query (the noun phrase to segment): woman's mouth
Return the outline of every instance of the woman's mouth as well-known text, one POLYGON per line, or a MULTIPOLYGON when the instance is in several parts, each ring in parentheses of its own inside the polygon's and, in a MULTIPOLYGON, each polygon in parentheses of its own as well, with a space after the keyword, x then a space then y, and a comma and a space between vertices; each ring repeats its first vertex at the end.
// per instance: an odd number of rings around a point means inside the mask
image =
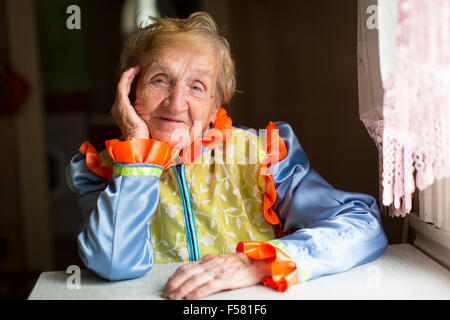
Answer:
POLYGON ((166 117, 156 117, 158 118, 154 118, 153 117, 154 121, 152 121, 154 129, 160 130, 166 132, 171 132, 175 130, 186 129, 188 130, 189 126, 187 122, 183 120, 178 118, 166 117))
POLYGON ((177 119, 162 117, 160 117, 160 119, 166 121, 174 123, 184 123, 185 121, 177 119))

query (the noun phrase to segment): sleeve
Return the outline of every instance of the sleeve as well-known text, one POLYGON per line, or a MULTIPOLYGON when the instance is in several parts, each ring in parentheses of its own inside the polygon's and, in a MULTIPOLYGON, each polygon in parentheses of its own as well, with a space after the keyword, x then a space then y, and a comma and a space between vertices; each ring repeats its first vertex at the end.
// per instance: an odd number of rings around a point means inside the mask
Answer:
POLYGON ((108 171, 106 166, 101 164, 101 157, 89 143, 85 142, 80 149, 80 153, 74 156, 66 169, 66 178, 69 188, 80 196, 76 203, 81 216, 81 225, 78 232, 77 241, 79 254, 86 267, 101 277, 110 281, 134 278, 141 276, 150 270, 153 264, 153 249, 150 239, 150 218, 156 209, 159 197, 159 178, 165 168, 170 165, 173 151, 168 144, 163 143, 149 139, 131 139, 126 141, 110 140, 106 142, 107 150, 113 161, 112 168, 108 171))
POLYGON ((266 243, 260 243, 253 241, 245 241, 241 243, 239 249, 255 259, 268 258, 272 260, 272 277, 262 281, 282 292, 295 283, 300 283, 326 275, 342 272, 356 266, 372 261, 381 255, 387 247, 387 239, 383 230, 379 211, 375 199, 368 195, 338 190, 332 187, 312 168, 291 127, 286 123, 278 122, 277 127, 286 147, 286 157, 269 167, 276 191, 276 199, 273 208, 279 215, 283 231, 286 235, 266 243))

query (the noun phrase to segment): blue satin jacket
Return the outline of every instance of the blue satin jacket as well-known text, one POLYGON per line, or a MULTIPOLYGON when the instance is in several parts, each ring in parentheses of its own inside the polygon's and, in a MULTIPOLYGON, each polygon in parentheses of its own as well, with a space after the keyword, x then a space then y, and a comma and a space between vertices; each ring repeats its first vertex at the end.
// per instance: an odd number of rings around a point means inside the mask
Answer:
MULTIPOLYGON (((374 198, 365 194, 341 191, 334 188, 329 184, 311 167, 307 157, 290 126, 283 122, 276 122, 280 136, 286 145, 287 153, 285 157, 270 169, 278 198, 273 207, 280 217, 282 229, 286 235, 270 243, 287 252, 296 263, 299 270, 307 270, 309 280, 325 275, 341 272, 373 260, 380 256, 387 246, 387 240, 381 224, 379 209, 374 198)), ((114 163, 114 173, 110 181, 95 174, 87 167, 84 154, 80 153, 73 157, 66 169, 66 178, 70 189, 79 194, 78 205, 82 220, 77 239, 80 257, 88 268, 103 278, 110 280, 118 280, 140 277, 150 270, 154 262, 154 245, 151 240, 151 219, 159 205, 160 173, 162 166, 147 164, 136 164, 114 163), (138 169, 149 174, 130 174, 134 169, 138 169)), ((199 254, 193 258, 194 248, 190 248, 189 260, 197 259, 199 254)), ((188 189, 192 187, 188 183, 183 186, 188 189)), ((207 147, 202 152, 212 152, 207 147)), ((299 278, 299 283, 307 280, 299 278)))

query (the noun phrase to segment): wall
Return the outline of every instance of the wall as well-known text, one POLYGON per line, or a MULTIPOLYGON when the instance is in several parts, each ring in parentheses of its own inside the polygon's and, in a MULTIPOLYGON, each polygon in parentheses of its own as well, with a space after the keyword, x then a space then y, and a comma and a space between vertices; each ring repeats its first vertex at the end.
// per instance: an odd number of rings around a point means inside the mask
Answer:
MULTIPOLYGON (((237 65, 237 89, 242 92, 237 94, 227 108, 234 122, 256 128, 264 128, 270 120, 289 122, 309 158, 312 165, 330 184, 339 189, 370 194, 378 200, 378 156, 376 147, 359 118, 357 70, 357 1, 318 0, 314 1, 235 0, 227 2, 206 1, 206 7, 214 15, 230 42, 237 65)), ((382 216, 384 227, 391 243, 400 242, 403 219, 382 216)))
MULTIPOLYGON (((239 0, 220 1, 202 0, 202 4, 213 14, 230 42, 237 64, 238 93, 227 108, 234 122, 256 128, 264 128, 270 120, 290 122, 314 168, 336 188, 365 193, 378 197, 377 154, 376 148, 358 117, 358 101, 356 56, 357 2, 324 0, 309 1, 239 0)), ((11 200, 4 208, 9 212, 1 217, 11 228, 1 228, 2 235, 8 233, 13 240, 12 248, 18 252, 13 263, 15 267, 24 266, 31 255, 34 235, 49 235, 53 240, 70 239, 72 247, 55 250, 56 258, 69 252, 76 256, 73 244, 78 219, 74 194, 56 192, 53 183, 63 181, 63 166, 46 163, 51 170, 48 174, 44 160, 66 162, 83 140, 88 139, 100 146, 105 138, 118 136, 109 121, 109 109, 114 98, 115 74, 122 41, 118 21, 123 0, 93 3, 82 0, 76 1, 82 9, 82 30, 69 32, 65 26, 67 15, 64 10, 52 20, 45 18, 50 1, 37 1, 36 20, 27 19, 39 36, 40 52, 26 50, 28 42, 16 37, 17 53, 13 57, 34 61, 41 55, 42 80, 37 82, 35 94, 43 94, 42 101, 37 95, 32 102, 39 116, 33 118, 31 113, 23 115, 34 125, 27 128, 11 118, 2 118, 0 125, 4 146, 12 156, 2 159, 2 167, 8 167, 8 178, 12 183, 2 185, 4 203, 11 200), (32 145, 42 168, 27 176, 27 160, 34 156, 18 158, 17 150, 28 150, 25 137, 31 137, 37 142, 32 145), (22 126, 22 137, 18 142, 7 140, 5 133, 16 130, 18 124, 22 126), (34 223, 38 216, 32 211, 38 202, 43 209, 39 213, 46 218, 34 223), (31 183, 41 184, 40 192, 26 193, 31 183), (69 60, 74 54, 77 58, 77 73, 69 60), (67 37, 73 37, 81 46, 67 44, 67 37), (66 74, 65 82, 56 81, 66 74), (60 52, 60 56, 55 58, 50 54, 60 52), (26 229, 34 226, 32 234, 26 229)), ((402 219, 382 218, 391 243, 400 241, 402 219)), ((24 71, 33 72, 33 79, 38 79, 39 65, 24 71)), ((20 13, 20 5, 34 3, 30 0, 16 5, 20 13)), ((66 1, 59 5, 63 7, 72 2, 66 1)), ((14 20, 22 26, 31 26, 14 20)), ((70 256, 67 261, 76 261, 70 256)))

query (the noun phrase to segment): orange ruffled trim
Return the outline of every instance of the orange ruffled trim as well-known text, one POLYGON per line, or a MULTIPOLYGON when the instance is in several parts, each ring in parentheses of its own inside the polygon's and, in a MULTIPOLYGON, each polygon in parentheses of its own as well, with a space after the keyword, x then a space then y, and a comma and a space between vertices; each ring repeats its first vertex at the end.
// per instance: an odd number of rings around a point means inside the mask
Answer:
POLYGON ((225 109, 221 107, 218 111, 216 118, 213 124, 213 128, 207 132, 207 133, 203 138, 199 138, 194 141, 188 149, 182 151, 180 158, 184 165, 192 164, 195 160, 201 153, 202 145, 211 149, 215 149, 230 138, 232 134, 232 123, 231 118, 227 116, 225 109))
POLYGON ((266 152, 267 154, 262 163, 260 169, 260 173, 265 181, 266 183, 263 206, 264 215, 267 221, 273 225, 276 225, 276 231, 279 238, 285 234, 281 230, 281 222, 277 213, 272 208, 276 201, 277 195, 274 183, 272 176, 268 172, 268 167, 273 164, 285 158, 287 151, 286 146, 282 138, 278 134, 278 129, 274 123, 270 122, 266 128, 265 140, 264 141, 266 148, 266 152))
POLYGON ((270 260, 270 268, 271 276, 262 279, 263 284, 272 288, 280 292, 284 292, 290 287, 294 285, 298 282, 298 271, 295 262, 280 249, 268 243, 257 241, 240 241, 236 248, 236 252, 242 252, 250 258, 254 260, 270 260))
MULTIPOLYGON (((118 139, 113 139, 105 142, 108 153, 115 162, 124 163, 142 163, 159 165, 164 167, 163 171, 177 164, 172 160, 179 154, 179 150, 171 147, 168 143, 152 139, 147 139, 129 138, 128 140, 122 141, 118 139)), ((232 133, 232 123, 231 118, 227 116, 225 109, 220 108, 217 114, 211 130, 203 137, 192 143, 191 147, 184 151, 180 156, 181 161, 185 164, 193 163, 196 158, 201 154, 201 144, 209 148, 213 149, 229 139, 232 133)), ((88 167, 96 174, 106 179, 110 180, 114 169, 101 163, 100 157, 97 151, 90 143, 85 141, 80 148, 79 151, 86 155, 86 162, 88 167)))
POLYGON ((100 176, 108 180, 110 180, 112 176, 113 172, 113 168, 101 163, 100 157, 96 149, 86 140, 79 148, 79 152, 85 154, 86 158, 86 164, 91 171, 100 176))
POLYGON ((216 116, 216 118, 213 124, 213 128, 207 132, 207 134, 203 137, 202 142, 203 145, 211 149, 214 149, 225 141, 229 140, 232 134, 232 122, 231 118, 227 116, 226 109, 220 108, 216 116))
POLYGON ((152 139, 129 138, 128 140, 123 141, 116 139, 109 140, 105 142, 107 151, 114 161, 120 163, 136 163, 153 164, 162 166, 165 170, 170 167, 175 165, 173 160, 179 152, 179 151, 165 142, 152 139))

